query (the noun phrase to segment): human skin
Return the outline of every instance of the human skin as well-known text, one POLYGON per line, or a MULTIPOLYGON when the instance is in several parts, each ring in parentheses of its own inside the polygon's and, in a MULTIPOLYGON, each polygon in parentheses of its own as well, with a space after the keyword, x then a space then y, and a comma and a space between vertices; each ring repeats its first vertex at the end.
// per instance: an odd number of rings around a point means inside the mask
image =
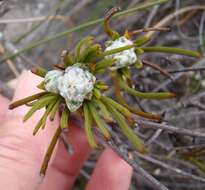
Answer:
MULTIPOLYGON (((71 155, 68 154, 61 140, 59 140, 51 160, 45 177, 43 178, 39 176, 39 172, 43 157, 54 132, 59 122, 58 117, 52 122, 48 121, 44 130, 40 130, 36 136, 31 135, 33 128, 39 119, 41 113, 40 111, 34 114, 31 119, 25 123, 22 123, 22 118, 28 109, 25 105, 12 110, 8 110, 9 100, 1 96, 0 97, 0 187, 9 190, 31 190, 35 189, 44 190, 66 190, 71 189, 76 179, 83 164, 88 157, 91 151, 82 128, 78 127, 71 123, 69 131, 66 135, 66 137, 74 149, 74 153, 71 155)), ((132 174, 132 168, 124 161, 119 157, 110 149, 106 148, 102 153, 98 160, 90 180, 89 180, 85 189, 88 190, 128 190, 132 174)), ((20 99, 38 92, 36 85, 39 84, 42 79, 25 70, 18 79, 13 100, 12 101, 20 99)))

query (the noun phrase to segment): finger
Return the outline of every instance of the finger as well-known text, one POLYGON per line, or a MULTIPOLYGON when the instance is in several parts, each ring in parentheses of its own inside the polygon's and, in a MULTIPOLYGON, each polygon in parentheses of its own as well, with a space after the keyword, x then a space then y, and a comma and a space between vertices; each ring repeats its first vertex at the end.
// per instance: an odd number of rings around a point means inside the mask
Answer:
MULTIPOLYGON (((84 161, 87 157, 89 153, 89 147, 87 143, 86 138, 83 131, 75 127, 71 127, 68 136, 69 141, 75 149, 74 155, 68 156, 67 152, 64 146, 61 141, 60 141, 56 150, 54 158, 51 160, 46 176, 41 185, 41 189, 67 189, 71 187, 84 161)), ((43 156, 45 152, 52 137, 53 133, 55 129, 59 123, 59 119, 52 123, 48 122, 44 131, 40 131, 35 137, 32 137, 32 129, 35 124, 32 120, 39 120, 39 112, 36 116, 36 113, 29 121, 24 124, 20 123, 21 127, 15 128, 15 135, 17 132, 19 136, 23 142, 24 137, 26 140, 31 139, 19 148, 25 149, 29 149, 29 157, 32 161, 37 162, 35 168, 30 168, 30 173, 36 174, 40 169, 41 164, 40 160, 43 160, 43 156)), ((16 91, 14 97, 14 101, 33 94, 38 92, 38 89, 34 87, 40 83, 41 79, 35 76, 29 72, 24 72, 20 78, 17 85, 16 91)), ((22 106, 17 109, 15 109, 11 115, 14 116, 14 114, 20 116, 19 118, 24 115, 27 110, 27 106, 22 106)), ((23 170, 28 166, 24 164, 20 170, 25 171, 28 169, 23 170)), ((10 126, 11 126, 16 124, 11 124, 10 120, 10 126)), ((29 183, 24 185, 30 185, 29 183)), ((19 155, 19 160, 21 157, 19 155)))
MULTIPOLYGON (((19 138, 26 139, 30 138, 31 140, 27 143, 26 143, 25 147, 29 146, 29 144, 33 144, 37 145, 37 148, 33 146, 32 145, 30 149, 34 152, 37 152, 38 156, 39 155, 43 154, 48 145, 49 142, 59 122, 58 117, 57 116, 53 122, 47 121, 46 123, 45 130, 39 132, 35 137, 32 135, 33 129, 37 123, 40 119, 44 110, 39 110, 35 113, 33 115, 28 121, 24 123, 22 122, 22 118, 25 114, 30 108, 27 106, 23 105, 12 110, 9 110, 5 119, 5 123, 4 126, 8 126, 9 127, 4 127, 8 134, 9 133, 13 133, 18 134, 19 138)), ((43 79, 33 74, 29 71, 23 71, 22 73, 15 83, 16 84, 14 96, 12 102, 21 99, 39 92, 40 90, 36 87, 42 80, 43 79)))
POLYGON ((26 123, 22 123, 21 118, 12 117, 8 117, 1 126, 0 131, 0 184, 4 186, 8 189, 23 189, 21 190, 33 189, 39 182, 39 172, 42 160, 45 152, 53 135, 55 129, 59 121, 47 122, 46 129, 42 131, 41 129, 35 137, 32 134, 33 127, 35 123, 28 122, 26 123))
MULTIPOLYGON (((12 186, 16 188, 21 187, 20 189, 28 189, 34 185, 39 181, 39 172, 41 161, 55 130, 58 125, 59 121, 57 117, 52 123, 48 121, 44 130, 39 132, 35 137, 32 135, 32 131, 37 122, 40 118, 41 113, 38 113, 26 123, 22 123, 22 117, 28 109, 26 106, 23 106, 11 111, 8 111, 4 121, 1 126, 0 131, 0 176, 1 180, 0 183, 7 185, 12 186), (22 183, 18 183, 18 181, 22 181, 22 183), (13 179, 11 181, 9 176, 13 179)), ((38 92, 38 89, 34 87, 42 80, 31 73, 26 71, 25 70, 18 80, 14 97, 13 101, 20 99, 38 92)))
POLYGON ((129 165, 112 151, 111 149, 106 149, 102 154, 100 158, 97 163, 96 167, 90 181, 88 183, 86 190, 96 190, 94 189, 101 190, 107 189, 118 190, 125 190, 129 189, 129 186, 132 174, 132 169, 130 165, 129 165))
POLYGON ((83 130, 77 127, 72 126, 67 136, 69 142, 72 146, 74 150, 74 151, 73 155, 69 155, 62 142, 62 141, 59 142, 58 147, 53 160, 48 169, 47 173, 43 182, 41 185, 40 190, 57 190, 55 189, 66 190, 71 189, 72 186, 75 180, 79 173, 81 167, 88 156, 90 151, 90 148, 87 142, 85 134, 83 130))
POLYGON ((4 119, 8 110, 9 100, 6 98, 0 95, 0 107, 1 105, 0 114, 0 121, 1 123, 4 119))
MULTIPOLYGON (((12 102, 32 95, 39 92, 40 90, 36 87, 42 80, 43 79, 33 74, 29 71, 23 71, 19 78, 18 79, 15 90, 14 96, 12 102)), ((23 116, 27 112, 29 108, 26 106, 20 106, 9 112, 12 116, 16 115, 19 116, 23 116)), ((35 115, 34 118, 39 116, 40 115, 35 115)))

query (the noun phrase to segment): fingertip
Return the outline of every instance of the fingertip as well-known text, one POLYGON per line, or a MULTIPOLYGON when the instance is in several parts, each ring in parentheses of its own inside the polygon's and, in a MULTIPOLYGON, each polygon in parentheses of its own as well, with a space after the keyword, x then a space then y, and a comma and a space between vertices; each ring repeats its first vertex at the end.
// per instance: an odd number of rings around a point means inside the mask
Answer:
POLYGON ((101 190, 106 189, 110 189, 125 190, 129 189, 129 186, 132 174, 132 167, 123 160, 115 153, 110 149, 108 147, 102 154, 97 163, 96 167, 88 184, 86 188, 86 190, 92 190, 96 189, 101 190))
POLYGON ((61 139, 56 149, 55 155, 52 160, 48 168, 44 181, 41 186, 40 190, 49 189, 71 189, 74 182, 79 173, 80 169, 87 158, 90 152, 90 148, 86 139, 85 133, 83 132, 85 131, 80 128, 75 126, 69 126, 69 131, 66 135, 69 144, 73 147, 75 153, 71 154, 70 155, 64 146, 64 145, 61 139))

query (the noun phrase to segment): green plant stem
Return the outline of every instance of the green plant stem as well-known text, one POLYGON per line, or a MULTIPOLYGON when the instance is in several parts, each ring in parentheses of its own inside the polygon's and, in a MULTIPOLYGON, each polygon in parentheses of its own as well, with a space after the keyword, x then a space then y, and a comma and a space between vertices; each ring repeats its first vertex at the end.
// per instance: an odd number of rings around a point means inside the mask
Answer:
MULTIPOLYGON (((104 21, 104 18, 99 18, 101 19, 98 19, 84 23, 78 26, 72 28, 63 32, 58 33, 54 35, 39 41, 33 43, 24 48, 21 49, 17 52, 13 54, 7 54, 0 60, 0 64, 1 63, 5 62, 5 60, 10 59, 12 59, 22 53, 32 50, 32 49, 41 45, 57 39, 65 36, 73 32, 75 32, 84 28, 89 27, 95 25, 104 21)), ((147 9, 155 5, 165 3, 170 0, 158 0, 151 2, 147 3, 143 3, 133 8, 123 11, 120 12, 114 15, 113 18, 114 18, 125 15, 130 14, 134 12, 142 10, 147 9)))
POLYGON ((104 21, 104 29, 108 36, 110 36, 112 40, 116 40, 119 36, 118 32, 117 32, 113 30, 112 29, 110 26, 109 21, 111 17, 115 14, 120 11, 120 7, 113 7, 106 15, 104 21))
POLYGON ((197 58, 201 57, 201 54, 198 52, 184 49, 180 48, 169 47, 157 46, 151 46, 149 47, 141 47, 141 49, 145 52, 155 52, 170 53, 184 55, 193 57, 197 57, 197 58))
POLYGON ((173 93, 169 92, 143 92, 137 91, 127 85, 123 80, 118 77, 119 79, 119 83, 122 88, 128 93, 134 96, 145 99, 153 99, 160 100, 174 98, 177 96, 173 93))

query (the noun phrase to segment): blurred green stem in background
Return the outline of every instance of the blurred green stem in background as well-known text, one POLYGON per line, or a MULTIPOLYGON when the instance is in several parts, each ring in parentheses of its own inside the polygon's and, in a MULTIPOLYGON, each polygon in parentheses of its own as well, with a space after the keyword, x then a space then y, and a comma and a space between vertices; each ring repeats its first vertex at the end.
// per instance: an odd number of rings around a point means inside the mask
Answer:
MULTIPOLYGON (((1 60, 0 58, 0 63, 6 62, 5 61, 5 60, 14 58, 22 53, 29 51, 36 47, 54 40, 65 36, 73 32, 75 32, 87 27, 89 27, 95 25, 104 21, 104 18, 100 18, 95 20, 87 22, 72 28, 63 32, 58 33, 54 35, 39 41, 33 43, 24 48, 20 49, 18 52, 11 54, 6 54, 1 60)), ((169 1, 170 0, 157 0, 155 1, 151 1, 153 2, 139 4, 139 5, 133 8, 128 9, 120 12, 114 15, 113 18, 129 14, 132 14, 133 12, 142 10, 147 9, 155 5, 165 3, 169 1)))

